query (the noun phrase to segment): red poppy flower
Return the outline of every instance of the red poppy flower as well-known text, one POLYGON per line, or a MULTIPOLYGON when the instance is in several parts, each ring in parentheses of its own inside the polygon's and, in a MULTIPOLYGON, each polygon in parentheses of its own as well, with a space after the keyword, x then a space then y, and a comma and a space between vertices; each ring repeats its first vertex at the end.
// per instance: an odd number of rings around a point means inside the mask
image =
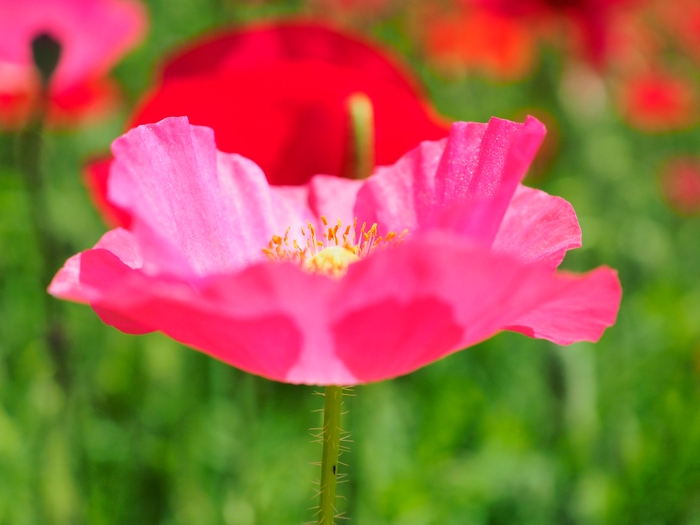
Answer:
POLYGON ((31 42, 40 35, 47 34, 61 45, 60 60, 51 81, 49 96, 49 119, 53 121, 70 121, 83 116, 102 112, 113 105, 117 89, 105 76, 114 63, 143 36, 146 24, 146 15, 139 3, 128 0, 0 0, 0 111, 0 127, 16 127, 26 121, 39 93, 39 79, 32 62, 31 42))
POLYGON ((625 79, 620 88, 618 97, 620 110, 629 124, 640 130, 648 132, 660 132, 681 129, 693 125, 697 120, 697 99, 696 90, 689 80, 683 77, 660 71, 653 71, 625 79))
MULTIPOLYGON (((270 183, 290 185, 302 184, 315 174, 343 176, 350 154, 348 99, 353 93, 364 92, 374 104, 375 158, 378 165, 390 164, 423 140, 439 139, 447 135, 448 126, 431 109, 416 81, 394 60, 381 50, 367 43, 319 24, 305 23, 281 23, 225 33, 191 45, 167 61, 158 84, 146 98, 131 121, 131 126, 156 122, 168 116, 187 116, 192 123, 213 128, 218 148, 226 152, 235 152, 250 158, 262 167, 270 183)), ((104 191, 107 171, 91 168, 88 172, 90 189, 94 192, 104 191)), ((105 199, 98 192, 95 199, 99 205, 105 199)))

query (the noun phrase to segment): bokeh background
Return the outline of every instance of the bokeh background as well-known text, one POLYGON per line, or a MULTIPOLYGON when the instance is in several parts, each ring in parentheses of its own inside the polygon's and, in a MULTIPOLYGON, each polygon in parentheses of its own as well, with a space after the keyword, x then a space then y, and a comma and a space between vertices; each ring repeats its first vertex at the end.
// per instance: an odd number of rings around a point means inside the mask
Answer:
MULTIPOLYGON (((486 14, 467 2, 159 0, 149 0, 150 28, 146 40, 113 70, 126 95, 121 111, 103 122, 47 132, 43 164, 49 179, 49 213, 66 255, 92 246, 107 229, 88 199, 81 172, 87 157, 105 152, 150 82, 162 55, 190 39, 220 26, 238 26, 268 17, 315 16, 355 30, 394 50, 422 80, 437 110, 449 119, 483 121, 494 115, 518 120, 531 112, 546 123, 551 135, 526 182, 572 202, 582 225, 584 247, 568 255, 563 267, 582 272, 604 263, 618 269, 625 293, 618 321, 597 344, 580 343, 565 348, 508 332, 397 380, 362 386, 347 401, 346 428, 354 434, 340 506, 358 524, 386 525, 643 524, 700 524, 700 219, 700 132, 695 115, 700 54, 682 28, 698 10, 697 1, 666 3, 683 7, 684 17, 660 12, 663 2, 590 2, 599 13, 619 3, 622 33, 592 46, 589 29, 571 6, 582 2, 523 2, 536 7, 522 14, 497 5, 486 14)), ((310 441, 309 428, 317 426, 322 402, 311 387, 285 385, 248 375, 158 335, 128 336, 104 326, 87 306, 63 304, 70 347, 65 382, 43 338, 46 297, 39 275, 39 249, 31 227, 29 203, 15 164, 16 133, 0 133, 0 524, 279 525, 309 522, 320 447, 310 441)))

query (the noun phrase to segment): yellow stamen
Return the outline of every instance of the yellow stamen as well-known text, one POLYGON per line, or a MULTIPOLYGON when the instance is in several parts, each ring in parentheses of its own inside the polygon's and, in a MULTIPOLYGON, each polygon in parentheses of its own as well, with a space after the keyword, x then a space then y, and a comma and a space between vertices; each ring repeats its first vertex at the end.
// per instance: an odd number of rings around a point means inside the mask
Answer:
POLYGON ((389 232, 383 237, 378 235, 378 227, 375 222, 367 230, 367 224, 363 223, 358 233, 356 217, 351 225, 344 228, 340 218, 331 228, 326 217, 321 215, 320 220, 324 227, 319 238, 315 226, 308 220, 306 227, 300 228, 303 239, 301 246, 295 238, 289 243, 290 227, 285 232, 284 238, 274 234, 267 247, 261 250, 270 260, 277 261, 295 262, 308 272, 325 274, 330 277, 340 277, 346 273, 349 265, 367 256, 376 249, 383 249, 401 242, 408 231, 404 230, 399 236, 396 232, 389 232), (342 245, 339 238, 339 232, 342 233, 342 245))

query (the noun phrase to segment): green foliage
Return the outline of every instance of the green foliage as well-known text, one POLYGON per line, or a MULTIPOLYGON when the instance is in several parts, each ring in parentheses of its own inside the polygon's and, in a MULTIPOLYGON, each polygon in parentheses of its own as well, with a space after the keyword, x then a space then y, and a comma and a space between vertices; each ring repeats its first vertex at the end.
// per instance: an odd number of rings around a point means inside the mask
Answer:
MULTIPOLYGON (((584 247, 568 256, 564 267, 582 271, 604 263, 619 269, 625 293, 618 323, 596 345, 579 344, 566 348, 506 333, 403 378, 354 389, 357 396, 346 400, 354 443, 342 460, 349 463, 350 482, 340 487, 353 523, 378 525, 699 524, 700 512, 700 220, 675 216, 659 197, 656 176, 661 161, 672 152, 699 153, 700 129, 649 138, 625 127, 610 108, 593 121, 580 118, 562 103, 557 91, 562 66, 555 53, 547 52, 533 77, 516 84, 498 85, 477 78, 443 79, 410 55, 442 114, 472 121, 518 115, 523 107, 544 109, 558 120, 562 139, 559 155, 537 185, 574 203, 584 231, 584 247)), ((158 335, 131 337, 104 326, 89 308, 66 303, 72 383, 67 393, 56 383, 54 362, 42 339, 44 293, 37 274, 38 249, 30 227, 27 198, 13 164, 13 135, 3 134, 0 143, 0 525, 69 524, 212 525, 297 524, 310 518, 319 447, 311 443, 308 428, 317 427, 320 401, 309 388, 274 383, 245 374, 158 335)), ((160 55, 185 40, 217 25, 293 11, 297 2, 238 3, 226 0, 150 1, 152 24, 149 40, 115 70, 132 104, 146 87, 160 55)), ((127 116, 127 107, 114 121, 86 130, 50 135, 43 166, 50 175, 51 216, 69 254, 93 245, 104 230, 82 187, 80 167, 87 156, 106 149, 127 116)), ((407 37, 387 23, 376 31, 407 54, 414 52, 407 37)))

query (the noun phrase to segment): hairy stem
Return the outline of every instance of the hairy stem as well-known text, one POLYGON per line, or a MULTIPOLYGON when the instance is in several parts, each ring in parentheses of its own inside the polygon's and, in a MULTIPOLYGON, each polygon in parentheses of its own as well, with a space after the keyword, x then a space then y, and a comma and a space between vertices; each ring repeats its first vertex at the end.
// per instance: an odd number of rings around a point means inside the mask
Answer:
POLYGON ((343 389, 339 386, 326 386, 322 436, 323 442, 320 503, 318 525, 333 525, 335 520, 336 512, 335 506, 338 471, 338 461, 340 448, 341 434, 340 424, 343 389))

